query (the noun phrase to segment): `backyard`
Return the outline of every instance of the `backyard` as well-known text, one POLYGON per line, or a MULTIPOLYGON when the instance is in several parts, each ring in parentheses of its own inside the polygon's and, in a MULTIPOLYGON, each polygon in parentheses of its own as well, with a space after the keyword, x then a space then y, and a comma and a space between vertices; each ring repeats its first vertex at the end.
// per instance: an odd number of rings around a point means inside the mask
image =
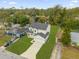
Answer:
POLYGON ((18 41, 6 48, 6 50, 7 50, 14 53, 19 55, 23 53, 23 52, 27 50, 32 43, 31 42, 32 39, 27 37, 28 36, 23 36, 23 37, 18 40, 18 41))
POLYGON ((79 50, 72 47, 63 47, 62 54, 62 58, 60 59, 79 59, 79 50))
POLYGON ((36 57, 36 59, 50 59, 51 53, 54 47, 55 43, 56 39, 55 41, 55 36, 58 30, 58 27, 56 26, 51 26, 51 29, 50 34, 48 40, 42 47, 38 53, 36 57))
POLYGON ((0 30, 0 46, 4 45, 5 43, 6 42, 11 39, 11 36, 5 35, 4 34, 4 30, 0 30))

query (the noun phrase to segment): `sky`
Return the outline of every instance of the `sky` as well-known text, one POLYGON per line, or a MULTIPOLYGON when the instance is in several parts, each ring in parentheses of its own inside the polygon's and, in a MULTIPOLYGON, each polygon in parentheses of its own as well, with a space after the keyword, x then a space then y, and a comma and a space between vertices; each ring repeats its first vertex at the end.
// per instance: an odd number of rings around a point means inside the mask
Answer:
POLYGON ((0 8, 12 8, 10 7, 23 8, 21 7, 26 8, 41 8, 46 9, 47 8, 54 7, 56 5, 60 5, 64 7, 70 8, 79 7, 79 0, 0 0, 0 8))

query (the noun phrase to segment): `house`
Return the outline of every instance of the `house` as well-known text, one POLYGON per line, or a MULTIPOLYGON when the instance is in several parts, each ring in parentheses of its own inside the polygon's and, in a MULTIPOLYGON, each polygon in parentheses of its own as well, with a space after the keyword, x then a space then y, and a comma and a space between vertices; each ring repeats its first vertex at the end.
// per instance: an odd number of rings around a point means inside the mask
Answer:
POLYGON ((71 42, 72 46, 76 46, 75 45, 79 46, 79 33, 77 32, 72 32, 70 33, 71 35, 71 42))
POLYGON ((20 37, 25 34, 24 30, 23 29, 15 28, 13 29, 11 29, 7 31, 6 30, 6 34, 11 35, 13 35, 17 37, 20 37))
POLYGON ((8 31, 7 29, 6 34, 11 35, 13 35, 17 37, 20 37, 25 34, 25 30, 22 28, 18 25, 19 24, 12 26, 8 31))
POLYGON ((50 30, 50 25, 46 23, 41 23, 35 22, 37 23, 31 23, 33 24, 29 25, 30 26, 26 28, 26 30, 28 37, 33 38, 35 39, 33 40, 46 41, 47 40, 50 30))
POLYGON ((47 39, 49 35, 50 29, 50 25, 46 23, 42 23, 36 22, 37 23, 34 22, 30 24, 28 24, 24 27, 22 29, 19 25, 15 26, 16 25, 12 26, 12 28, 11 29, 6 31, 6 32, 8 35, 12 35, 18 37, 20 37, 26 33, 29 38, 33 38, 35 40, 44 41, 44 43, 47 39))

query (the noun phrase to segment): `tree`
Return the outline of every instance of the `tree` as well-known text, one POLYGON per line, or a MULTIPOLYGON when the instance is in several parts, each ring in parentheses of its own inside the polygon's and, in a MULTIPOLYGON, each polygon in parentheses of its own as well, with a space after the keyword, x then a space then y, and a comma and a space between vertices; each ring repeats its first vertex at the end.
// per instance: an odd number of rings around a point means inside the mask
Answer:
POLYGON ((64 30, 62 37, 62 40, 61 41, 63 45, 67 46, 71 44, 70 32, 70 29, 66 27, 64 30))
POLYGON ((54 20, 52 16, 49 16, 49 23, 52 24, 50 25, 55 24, 54 20))
POLYGON ((20 25, 21 23, 21 26, 26 26, 24 25, 29 24, 29 18, 24 15, 18 16, 18 19, 17 20, 20 25))

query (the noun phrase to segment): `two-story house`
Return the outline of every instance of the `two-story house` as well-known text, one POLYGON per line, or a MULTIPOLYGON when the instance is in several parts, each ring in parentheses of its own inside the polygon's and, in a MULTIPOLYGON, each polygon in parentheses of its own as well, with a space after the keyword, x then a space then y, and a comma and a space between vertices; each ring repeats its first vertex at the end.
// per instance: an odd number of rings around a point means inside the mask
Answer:
POLYGON ((50 30, 50 25, 46 23, 41 23, 35 22, 37 23, 33 23, 30 25, 29 26, 26 31, 27 32, 27 36, 31 38, 34 38, 34 40, 39 40, 46 41, 48 37, 50 30))

